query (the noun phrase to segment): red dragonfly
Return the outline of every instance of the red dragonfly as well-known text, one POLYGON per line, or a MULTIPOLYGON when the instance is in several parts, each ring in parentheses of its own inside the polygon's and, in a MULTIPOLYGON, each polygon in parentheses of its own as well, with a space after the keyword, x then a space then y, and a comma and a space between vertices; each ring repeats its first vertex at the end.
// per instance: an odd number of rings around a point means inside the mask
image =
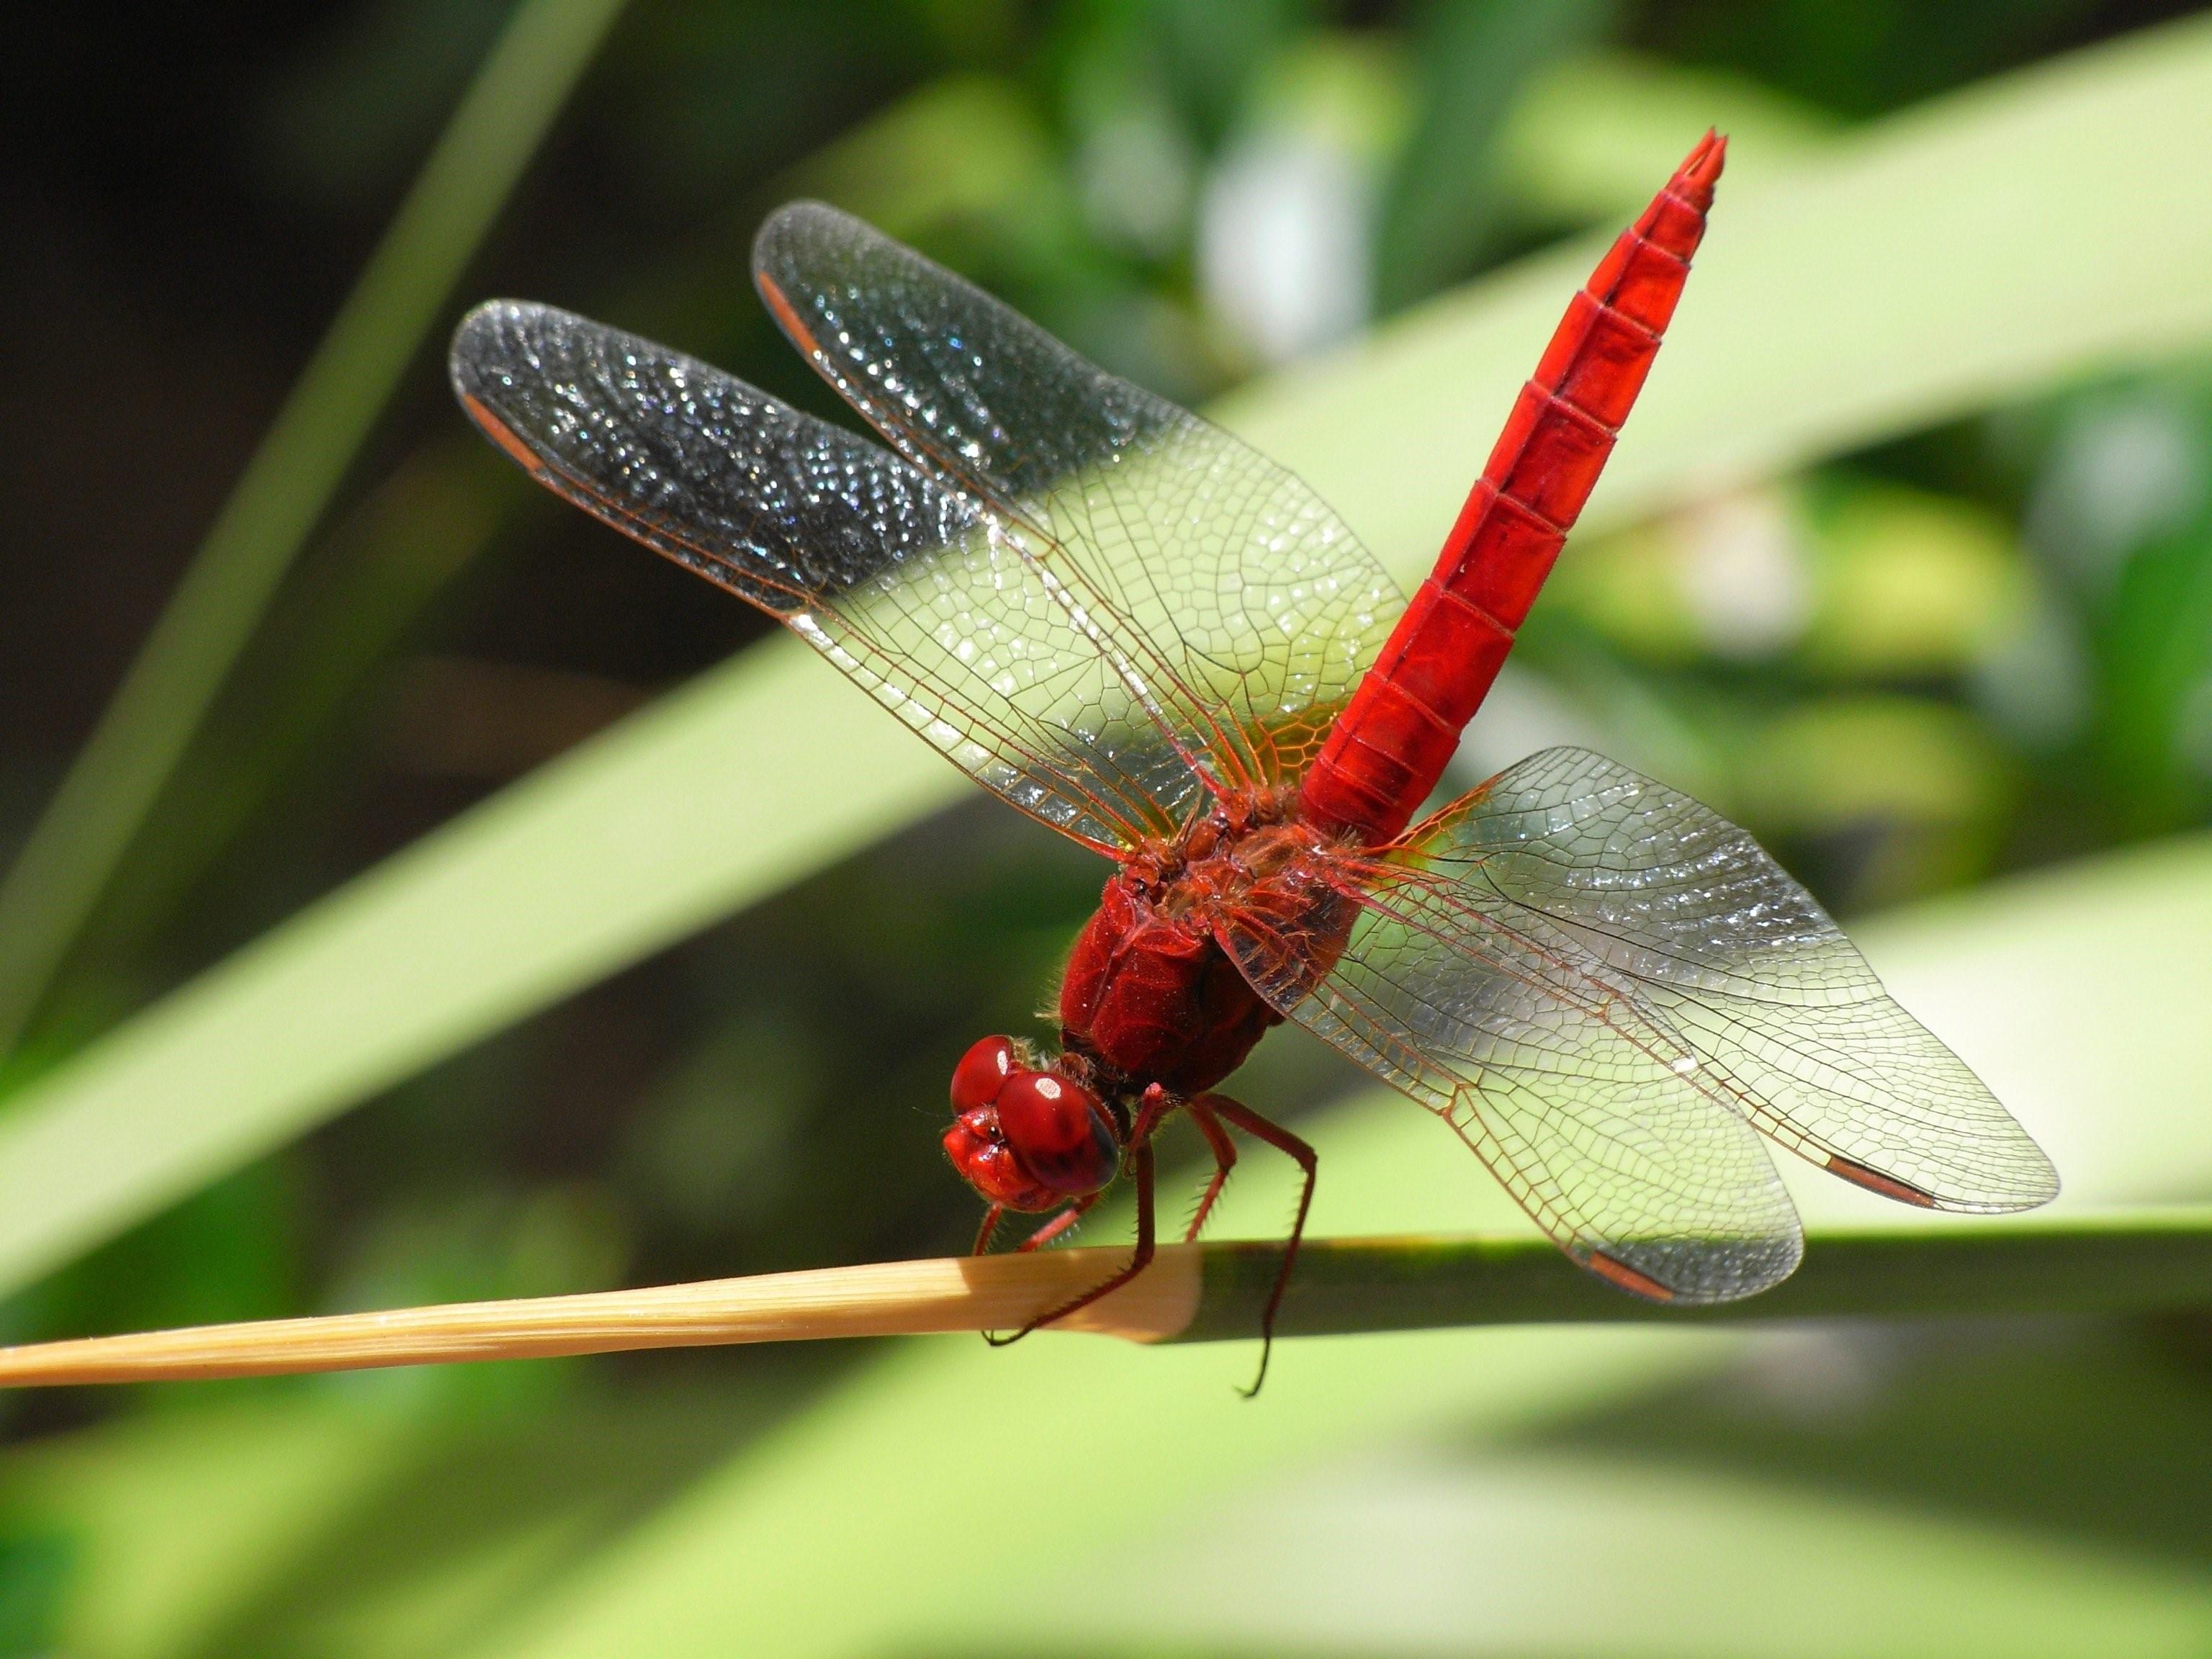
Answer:
POLYGON ((1005 1036, 977 1042, 955 1069, 948 1154, 987 1203, 979 1254, 1006 1212, 1057 1212, 1022 1248, 1060 1236, 1125 1171, 1136 1188, 1137 1244, 1125 1267, 1036 1323, 1060 1318, 1136 1276, 1155 1252, 1154 1133, 1178 1110, 1194 1121, 1217 1163, 1188 1229, 1195 1237, 1237 1159, 1233 1128, 1296 1158, 1304 1186, 1262 1334, 1269 1335, 1312 1198, 1317 1161, 1307 1142, 1216 1090, 1273 1024, 1296 1020, 1443 1118, 1570 1257, 1628 1292, 1688 1304, 1747 1297, 1788 1276, 1802 1253, 1800 1225, 1760 1135, 1886 1197, 1929 1208, 1996 1212, 2039 1205, 2057 1189, 2051 1163, 1967 1067, 1899 1006, 1817 903, 1742 831, 1684 795, 1584 750, 1541 751, 1413 823, 1504 659, 1648 374, 1703 234, 1725 142, 1709 133, 1576 295, 1428 577, 1410 605, 1346 526, 1297 477, 1187 410, 1105 373, 981 290, 842 212, 802 202, 770 217, 754 247, 756 287, 785 334, 889 448, 662 347, 544 306, 493 301, 460 325, 451 373, 465 410, 500 448, 557 494, 781 620, 978 783, 1117 864, 1060 988, 1058 1055, 1005 1036))

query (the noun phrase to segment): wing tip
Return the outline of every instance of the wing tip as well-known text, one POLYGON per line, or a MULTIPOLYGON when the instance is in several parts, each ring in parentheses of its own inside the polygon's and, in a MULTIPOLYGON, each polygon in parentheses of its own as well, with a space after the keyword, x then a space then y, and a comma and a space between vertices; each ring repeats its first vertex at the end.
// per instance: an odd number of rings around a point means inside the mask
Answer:
POLYGON ((829 234, 881 239, 883 234, 863 220, 823 200, 803 198, 783 204, 769 212, 761 222, 752 242, 750 258, 757 284, 774 268, 787 264, 799 242, 829 234))
POLYGON ((1793 1274, 1803 1258, 1802 1232, 1792 1229, 1790 1232, 1747 1237, 1733 1242, 1707 1238, 1660 1240, 1644 1245, 1586 1246, 1569 1252, 1577 1264, 1607 1284, 1641 1300, 1664 1306, 1696 1307, 1739 1301, 1771 1289, 1793 1274))
POLYGON ((447 356, 448 379, 458 398, 466 405, 481 385, 488 359, 493 353, 504 320, 512 314, 515 301, 496 299, 482 301, 469 310, 456 325, 450 340, 447 356))
POLYGON ((449 346, 447 362, 450 383, 465 404, 473 397, 481 403, 489 386, 506 375, 530 367, 532 349, 530 336, 542 336, 549 325, 584 322, 571 313, 538 302, 496 297, 477 304, 456 325, 449 346))
POLYGON ((544 462, 494 408, 491 400, 495 385, 508 378, 520 355, 517 334, 542 320, 546 307, 512 299, 491 299, 474 306, 456 325, 448 352, 448 379, 459 403, 473 424, 496 448, 534 477, 544 477, 544 462))

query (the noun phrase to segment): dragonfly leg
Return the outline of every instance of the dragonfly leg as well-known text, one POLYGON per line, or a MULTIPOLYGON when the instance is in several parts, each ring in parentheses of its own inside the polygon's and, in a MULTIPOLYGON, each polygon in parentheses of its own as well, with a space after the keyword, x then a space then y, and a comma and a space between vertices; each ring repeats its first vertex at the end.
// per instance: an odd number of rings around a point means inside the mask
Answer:
POLYGON ((1187 1103, 1186 1109, 1205 1139, 1215 1159, 1215 1170, 1200 1199, 1184 1236, 1184 1243, 1194 1243, 1237 1162, 1237 1146, 1208 1104, 1210 1097, 1200 1097, 1187 1103))
POLYGON ((1137 1203, 1137 1238, 1130 1260, 1105 1280, 1069 1301, 1031 1320, 1018 1331, 1003 1336, 985 1333, 986 1340, 995 1346, 1006 1345, 1044 1326, 1052 1324, 1096 1302, 1133 1279, 1151 1264, 1156 1251, 1156 1212, 1153 1149, 1148 1140, 1131 1146, 1128 1167, 1135 1187, 1137 1203))
POLYGON ((987 1208, 970 1255, 980 1256, 988 1254, 995 1234, 1006 1212, 1006 1207, 1003 1204, 994 1202, 987 1208))
POLYGON ((1258 1372, 1251 1387, 1243 1391, 1248 1398, 1255 1396, 1265 1379, 1271 1352, 1274 1322, 1285 1295, 1309 1214, 1317 1174, 1317 1154, 1306 1141, 1237 1102, 1222 1096, 1209 1095, 1190 1103, 1194 1118, 1201 1103, 1213 1114, 1291 1158, 1304 1173, 1301 1194, 1278 1275, 1261 1318, 1262 1352, 1258 1372))
POLYGON ((1179 1103, 1176 1097, 1158 1084, 1147 1085, 1140 1099, 1139 1105, 1125 1144, 1133 1153, 1135 1148, 1149 1145, 1158 1127, 1179 1103))
POLYGON ((1017 1247, 1018 1252, 1034 1251, 1049 1243, 1072 1229, 1076 1224, 1098 1200, 1100 1194, 1091 1194, 1078 1199, 1044 1224, 1017 1247))

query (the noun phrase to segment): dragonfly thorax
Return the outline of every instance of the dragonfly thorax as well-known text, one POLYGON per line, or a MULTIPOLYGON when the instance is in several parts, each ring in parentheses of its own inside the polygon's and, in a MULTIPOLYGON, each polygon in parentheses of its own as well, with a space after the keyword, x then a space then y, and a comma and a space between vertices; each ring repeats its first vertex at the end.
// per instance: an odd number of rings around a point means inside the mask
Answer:
POLYGON ((1297 809, 1294 787, 1243 789, 1211 800, 1206 810, 1193 816, 1175 836, 1144 842, 1124 859, 1120 878, 1165 902, 1178 890, 1188 894, 1218 880, 1240 860, 1249 860, 1256 849, 1252 843, 1269 830, 1283 830, 1295 823, 1297 809), (1225 858, 1231 865, 1216 864, 1225 858))
POLYGON ((1138 1092, 1155 1083, 1183 1097, 1210 1088, 1236 1069, 1279 1014, 1261 1000, 1217 940, 1217 924, 1231 910, 1298 915, 1313 907, 1306 888, 1309 869, 1328 844, 1326 835, 1291 816, 1280 797, 1252 797, 1241 811, 1235 802, 1194 823, 1174 841, 1140 849, 1104 887, 1099 908, 1072 951, 1058 1001, 1063 1044, 1068 1054, 1085 1060, 1109 1092, 1138 1092))

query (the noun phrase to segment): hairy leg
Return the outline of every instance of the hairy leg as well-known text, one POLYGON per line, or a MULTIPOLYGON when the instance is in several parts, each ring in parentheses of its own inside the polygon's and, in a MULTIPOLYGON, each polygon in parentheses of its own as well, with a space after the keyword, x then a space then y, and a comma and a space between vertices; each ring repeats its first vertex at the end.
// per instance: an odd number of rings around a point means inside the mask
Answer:
POLYGON ((986 1333, 986 1340, 1002 1346, 1042 1327, 1054 1323, 1096 1302, 1133 1279, 1152 1261, 1157 1247, 1154 1164, 1152 1146, 1148 1142, 1131 1148, 1128 1168, 1135 1186, 1138 1209, 1136 1244, 1128 1261, 1099 1285, 1030 1322, 1014 1333, 1002 1337, 986 1333))
POLYGON ((1206 1141, 1215 1160, 1215 1170, 1200 1197, 1184 1235, 1184 1243, 1194 1243, 1237 1162, 1238 1154, 1234 1143, 1207 1103, 1209 1097, 1200 1097, 1186 1103, 1186 1110, 1206 1141))
POLYGON ((1005 1206, 998 1203, 992 1203, 986 1211, 970 1255, 980 1256, 988 1254, 996 1231, 1006 1212, 1005 1206))
POLYGON ((1072 1229, 1083 1215, 1097 1203, 1100 1194, 1092 1194, 1076 1200, 1041 1226, 1017 1247, 1018 1252, 1034 1251, 1049 1243, 1072 1229))
POLYGON ((1300 1138, 1236 1101, 1222 1096, 1209 1095, 1190 1103, 1194 1118, 1200 1103, 1212 1114, 1291 1157, 1304 1172, 1304 1181, 1296 1214, 1276 1280, 1262 1316, 1261 1329, 1263 1346, 1259 1371, 1246 1395, 1255 1396, 1264 1381, 1271 1352, 1274 1323, 1288 1284, 1310 1211, 1317 1175, 1317 1157, 1313 1148, 1300 1138))

